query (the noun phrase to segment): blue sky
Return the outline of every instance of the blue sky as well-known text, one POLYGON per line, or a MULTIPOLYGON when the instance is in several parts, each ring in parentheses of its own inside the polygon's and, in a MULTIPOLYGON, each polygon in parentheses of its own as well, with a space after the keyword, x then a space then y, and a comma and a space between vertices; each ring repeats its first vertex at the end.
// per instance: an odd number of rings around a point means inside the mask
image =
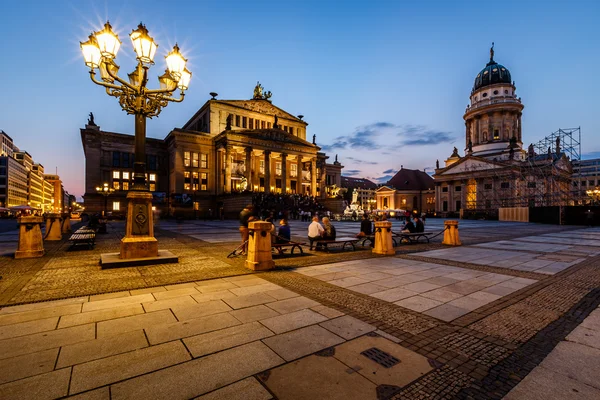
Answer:
POLYGON ((221 99, 249 99, 257 81, 273 93, 272 103, 295 115, 303 114, 309 124, 307 138, 317 135, 317 142, 333 158, 337 152, 347 175, 383 180, 401 167, 432 170, 436 159, 447 159, 455 145, 463 153, 464 139, 463 115, 475 77, 488 61, 490 43, 495 42, 495 59, 510 70, 524 104, 523 131, 525 146, 560 128, 582 127, 582 153, 600 153, 599 84, 597 68, 600 63, 599 29, 600 2, 592 0, 571 1, 531 0, 494 2, 456 1, 203 1, 22 1, 3 7, 0 16, 1 51, 0 128, 10 135, 20 149, 27 151, 52 174, 57 169, 67 190, 79 197, 84 193, 84 157, 79 133, 91 110, 102 130, 133 133, 133 117, 122 112, 116 100, 90 81, 78 45, 108 19, 124 41, 116 61, 124 72, 131 72, 135 62, 128 34, 142 20, 159 45, 156 65, 151 70, 151 86, 164 70, 164 55, 178 42, 194 75, 184 103, 168 105, 158 118, 148 121, 148 137, 163 138, 173 127, 181 127, 208 98, 211 91, 218 92, 221 99))

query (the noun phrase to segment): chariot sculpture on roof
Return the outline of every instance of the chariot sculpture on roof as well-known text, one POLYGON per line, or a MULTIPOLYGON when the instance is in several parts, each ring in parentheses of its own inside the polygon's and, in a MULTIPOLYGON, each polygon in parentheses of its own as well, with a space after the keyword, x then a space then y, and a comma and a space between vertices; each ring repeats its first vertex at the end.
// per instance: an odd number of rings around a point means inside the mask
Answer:
POLYGON ((264 91, 264 87, 261 85, 259 81, 257 81, 257 84, 254 89, 253 99, 259 99, 268 100, 272 95, 273 94, 269 91, 264 91))

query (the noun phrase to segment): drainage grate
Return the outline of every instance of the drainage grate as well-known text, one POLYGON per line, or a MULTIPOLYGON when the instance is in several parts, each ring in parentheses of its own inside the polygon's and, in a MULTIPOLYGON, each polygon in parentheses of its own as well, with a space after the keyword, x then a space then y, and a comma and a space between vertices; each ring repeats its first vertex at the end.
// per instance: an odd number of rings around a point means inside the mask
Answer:
POLYGON ((385 352, 377 348, 373 347, 360 353, 363 354, 362 355, 386 368, 390 368, 396 364, 400 363, 400 360, 385 352))

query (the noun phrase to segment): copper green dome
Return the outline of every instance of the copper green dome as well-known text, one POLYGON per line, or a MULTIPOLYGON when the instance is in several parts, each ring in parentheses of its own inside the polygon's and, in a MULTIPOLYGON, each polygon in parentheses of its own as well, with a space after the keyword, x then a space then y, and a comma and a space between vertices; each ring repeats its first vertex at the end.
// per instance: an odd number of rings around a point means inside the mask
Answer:
POLYGON ((490 50, 490 61, 486 65, 479 73, 475 79, 473 89, 475 91, 483 87, 499 83, 504 83, 511 84, 512 81, 510 73, 508 69, 502 65, 494 61, 493 56, 494 55, 493 44, 490 50))

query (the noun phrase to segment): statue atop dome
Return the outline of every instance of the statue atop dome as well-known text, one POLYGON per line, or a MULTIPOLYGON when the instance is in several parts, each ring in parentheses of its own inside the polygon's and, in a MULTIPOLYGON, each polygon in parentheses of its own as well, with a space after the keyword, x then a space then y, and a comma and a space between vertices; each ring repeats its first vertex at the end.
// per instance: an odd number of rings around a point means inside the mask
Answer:
POLYGON ((490 62, 491 62, 495 61, 493 60, 494 54, 494 42, 492 42, 492 45, 490 49, 490 62))

